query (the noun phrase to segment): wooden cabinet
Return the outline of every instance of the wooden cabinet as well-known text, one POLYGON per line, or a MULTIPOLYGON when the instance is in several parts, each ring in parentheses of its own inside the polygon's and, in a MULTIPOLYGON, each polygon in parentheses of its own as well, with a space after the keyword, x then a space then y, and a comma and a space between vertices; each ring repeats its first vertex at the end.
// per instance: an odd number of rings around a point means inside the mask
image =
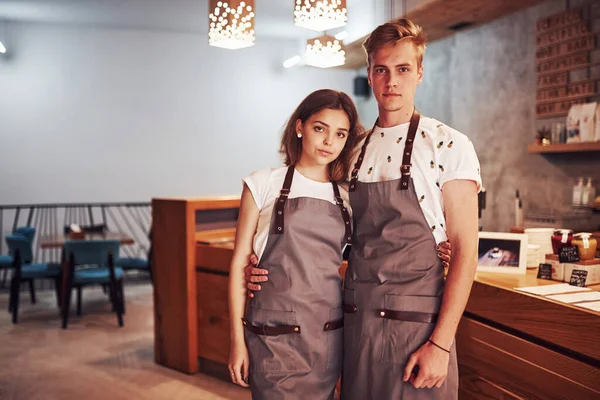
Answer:
POLYGON ((539 284, 550 284, 555 282, 537 280, 531 270, 527 276, 515 277, 487 274, 479 274, 474 285, 465 313, 460 323, 456 338, 460 376, 460 398, 470 398, 585 399, 600 398, 600 314, 595 312, 515 291, 513 287, 532 286, 539 284))

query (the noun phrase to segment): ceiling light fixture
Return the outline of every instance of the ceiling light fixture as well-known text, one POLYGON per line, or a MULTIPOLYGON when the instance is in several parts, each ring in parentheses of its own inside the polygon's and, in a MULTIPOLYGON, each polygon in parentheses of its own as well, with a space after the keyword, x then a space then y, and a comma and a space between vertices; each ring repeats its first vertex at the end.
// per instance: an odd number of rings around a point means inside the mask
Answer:
POLYGON ((342 42, 329 35, 325 35, 309 40, 308 39, 305 56, 305 64, 322 68, 327 68, 344 65, 345 63, 345 52, 342 47, 342 42))
POLYGON ((222 1, 216 0, 211 0, 209 4, 209 45, 233 50, 253 46, 255 41, 254 20, 254 0, 247 0, 243 1, 237 0, 222 1))
POLYGON ((294 66, 300 63, 301 61, 301 56, 300 58, 299 54, 288 59, 283 62, 283 67, 285 68, 289 68, 294 66))
POLYGON ((335 36, 336 39, 341 41, 347 38, 349 34, 348 33, 347 31, 342 31, 338 33, 335 36))
POLYGON ((347 15, 346 0, 295 0, 294 23, 298 26, 312 30, 319 31, 325 31, 344 26, 347 24, 347 15))

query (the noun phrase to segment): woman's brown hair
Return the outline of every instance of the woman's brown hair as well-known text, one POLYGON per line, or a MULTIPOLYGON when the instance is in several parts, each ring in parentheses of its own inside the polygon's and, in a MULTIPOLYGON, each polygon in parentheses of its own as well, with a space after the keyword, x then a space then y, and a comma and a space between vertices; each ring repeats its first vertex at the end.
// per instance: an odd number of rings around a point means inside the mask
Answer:
POLYGON ((295 165, 299 160, 302 153, 302 140, 297 137, 296 126, 296 122, 299 118, 303 124, 313 115, 325 109, 340 110, 345 111, 350 123, 350 127, 345 145, 337 159, 328 164, 328 170, 330 179, 335 182, 342 182, 347 180, 351 166, 352 157, 361 138, 364 130, 359 120, 358 113, 354 104, 350 97, 345 93, 329 89, 321 89, 310 94, 303 100, 290 117, 283 132, 280 150, 286 166, 295 165))

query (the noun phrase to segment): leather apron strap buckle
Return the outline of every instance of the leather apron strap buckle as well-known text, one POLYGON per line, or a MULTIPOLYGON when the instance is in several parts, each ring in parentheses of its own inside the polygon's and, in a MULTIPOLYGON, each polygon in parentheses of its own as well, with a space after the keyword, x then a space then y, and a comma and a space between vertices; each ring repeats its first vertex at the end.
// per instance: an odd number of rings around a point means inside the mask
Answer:
POLYGON ((357 313, 358 310, 356 305, 352 304, 343 304, 342 308, 344 313, 351 314, 357 313))
POLYGON ((324 326, 324 331, 331 331, 339 329, 343 327, 343 317, 342 319, 331 321, 326 322, 324 326))

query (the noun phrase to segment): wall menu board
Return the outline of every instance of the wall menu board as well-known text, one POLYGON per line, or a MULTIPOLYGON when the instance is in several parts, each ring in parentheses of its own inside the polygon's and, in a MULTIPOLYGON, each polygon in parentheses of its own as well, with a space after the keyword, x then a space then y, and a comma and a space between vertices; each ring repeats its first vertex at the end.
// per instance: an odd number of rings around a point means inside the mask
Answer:
POLYGON ((600 81, 590 75, 590 68, 596 65, 592 61, 591 53, 600 48, 599 41, 599 31, 592 29, 599 18, 596 6, 589 5, 539 19, 536 26, 536 68, 537 74, 536 117, 543 118, 566 116, 571 106, 588 102, 590 98, 600 94, 600 81), (583 70, 585 74, 578 73, 576 80, 572 80, 573 72, 583 70))

